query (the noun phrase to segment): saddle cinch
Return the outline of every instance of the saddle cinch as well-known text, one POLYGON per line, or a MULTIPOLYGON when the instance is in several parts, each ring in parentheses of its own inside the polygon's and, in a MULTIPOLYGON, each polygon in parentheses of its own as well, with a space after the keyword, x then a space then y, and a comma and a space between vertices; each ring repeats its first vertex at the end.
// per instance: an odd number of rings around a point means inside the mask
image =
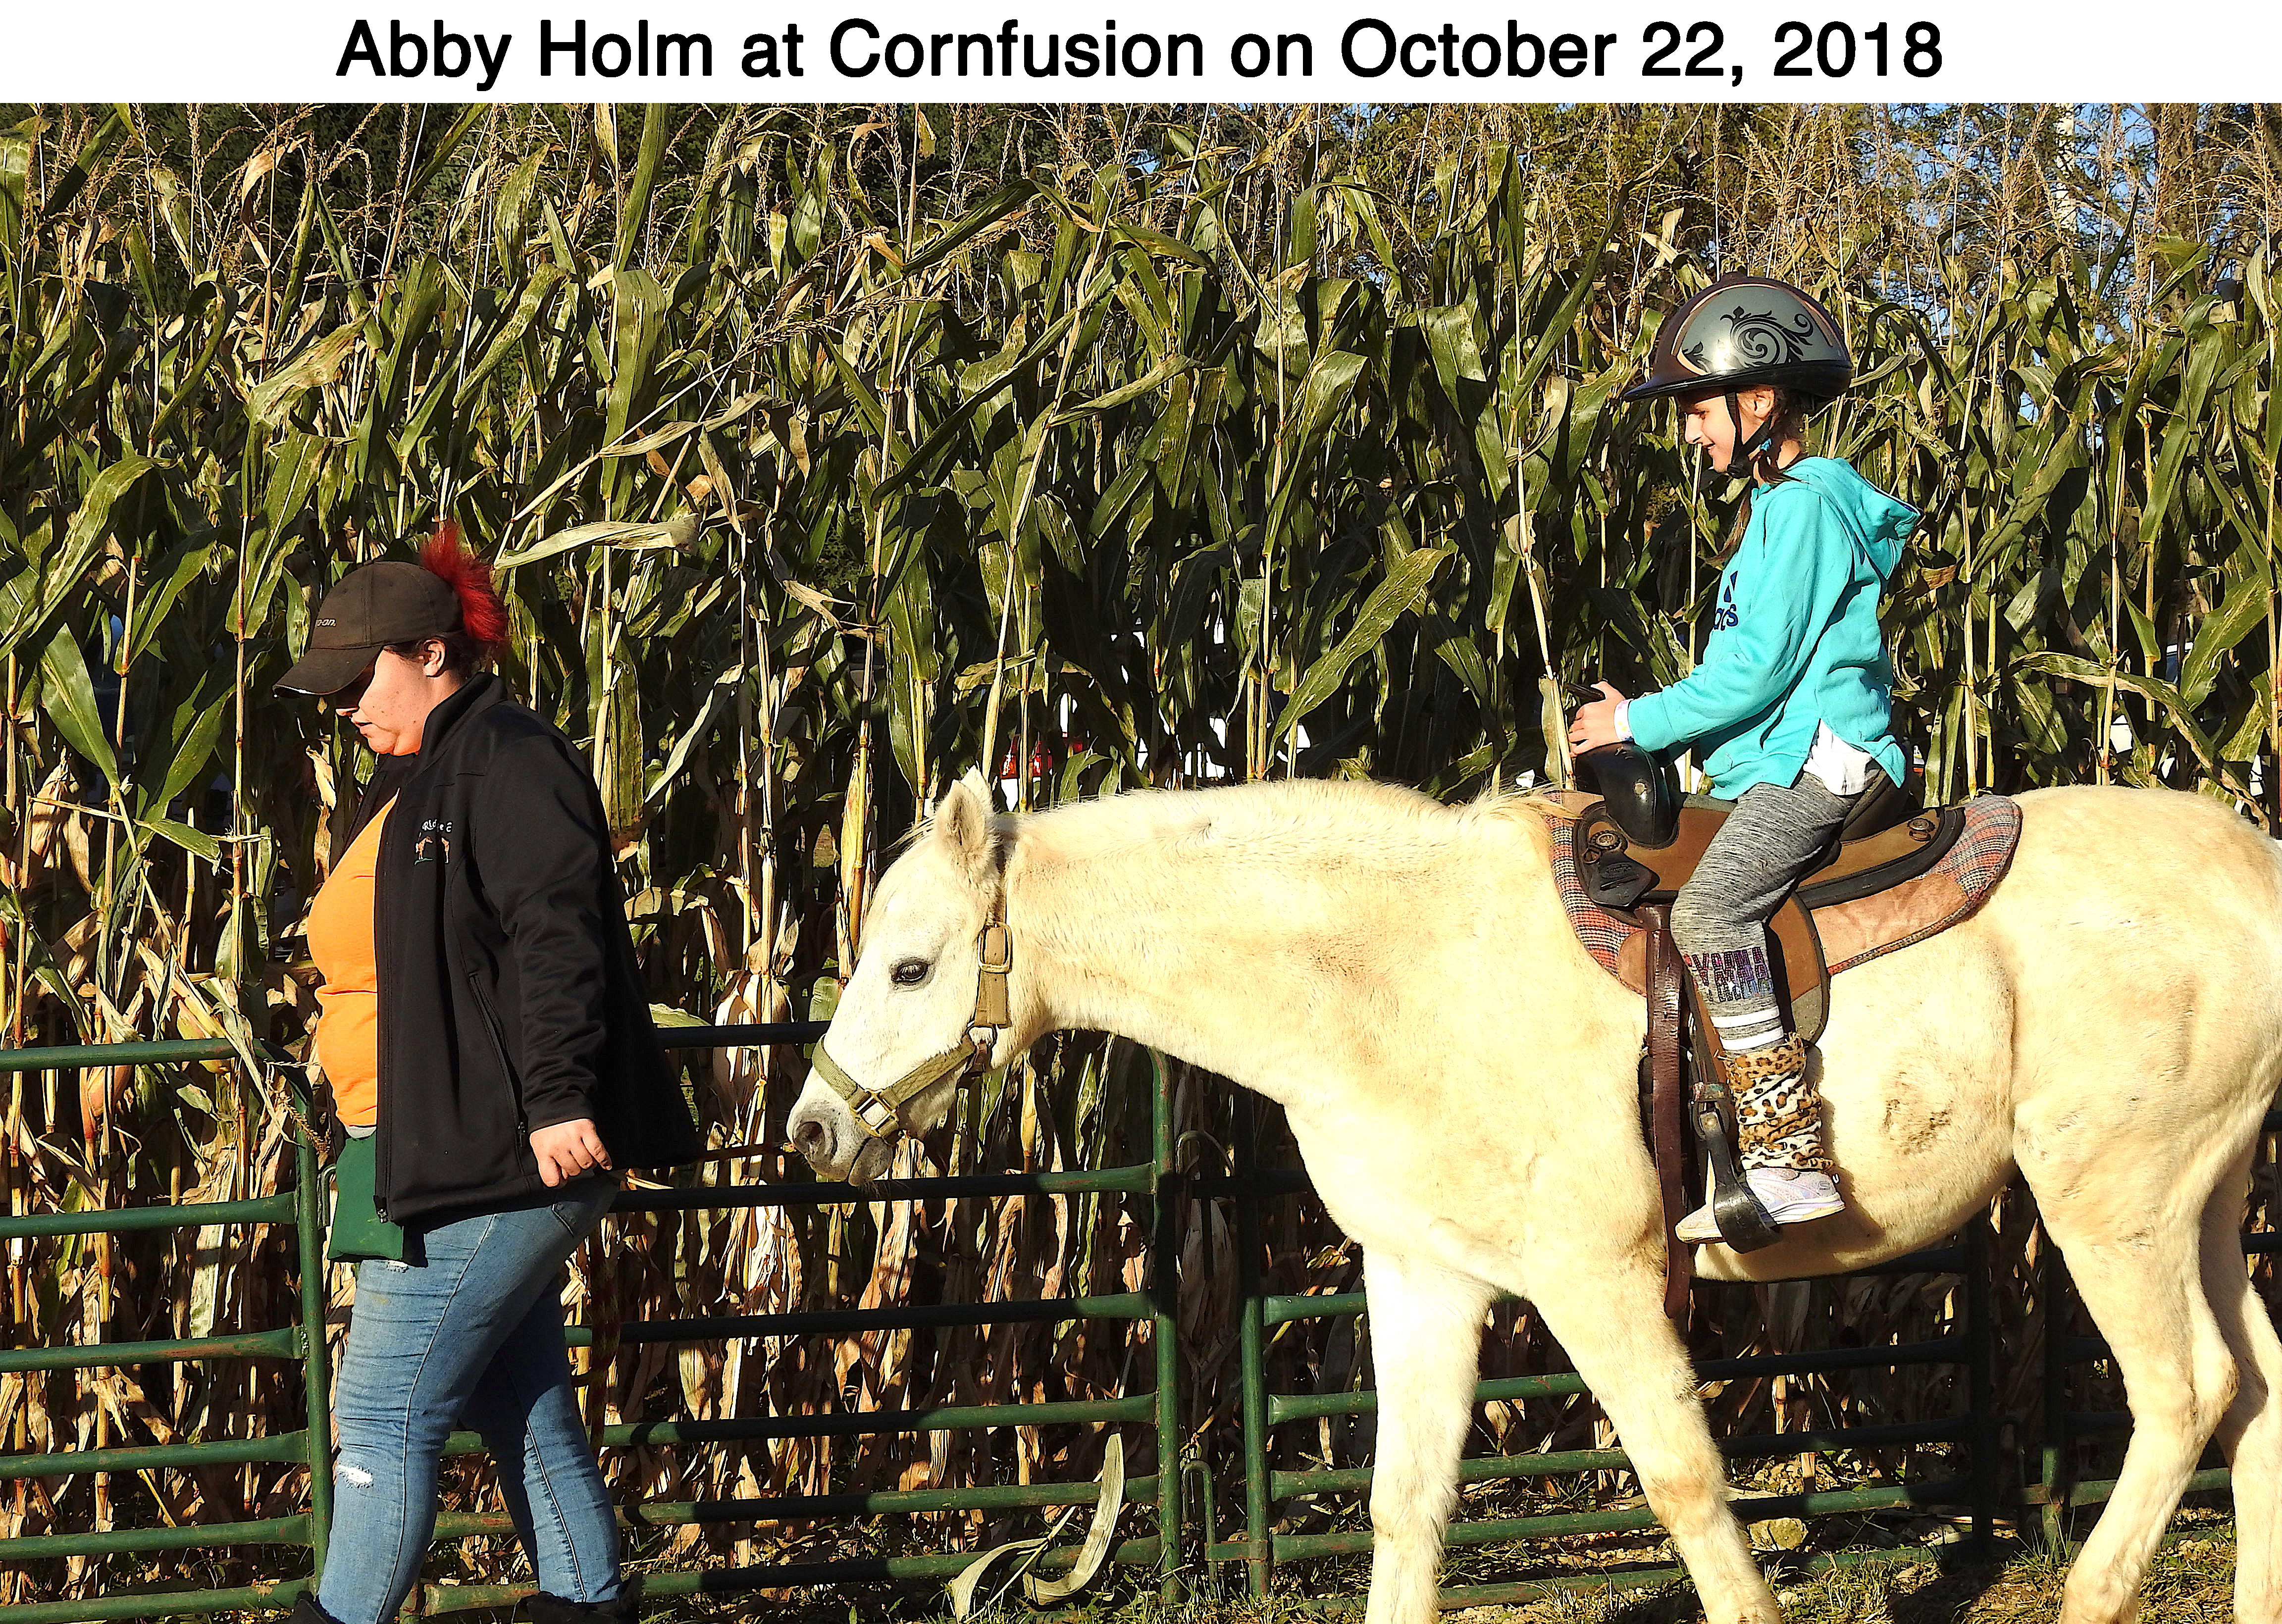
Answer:
MULTIPOLYGON (((1581 941, 1606 971, 1649 1001, 1649 1033, 1642 1064, 1645 1130, 1657 1161, 1667 1233, 1666 1310, 1677 1318, 1687 1313, 1688 1253, 1669 1231, 1689 1205, 1698 1170, 1684 1150, 1684 1121, 1694 1125, 1711 1180, 1713 1213, 1729 1246, 1751 1250, 1780 1237, 1743 1182, 1735 1159, 1733 1104, 1713 1068, 1689 1065, 1688 1014, 1701 1020, 1668 927, 1668 908, 1735 803, 1680 795, 1671 772, 1638 746, 1622 743, 1577 758, 1578 790, 1549 797, 1568 817, 1555 824, 1556 880, 1581 941)), ((1878 774, 1838 831, 1829 853, 1770 921, 1771 969, 1797 1032, 1811 1043, 1827 1025, 1833 974, 1922 940, 1971 915, 2009 864, 2021 822, 2014 803, 1991 795, 1943 808, 1921 808, 1914 793, 1878 774)))

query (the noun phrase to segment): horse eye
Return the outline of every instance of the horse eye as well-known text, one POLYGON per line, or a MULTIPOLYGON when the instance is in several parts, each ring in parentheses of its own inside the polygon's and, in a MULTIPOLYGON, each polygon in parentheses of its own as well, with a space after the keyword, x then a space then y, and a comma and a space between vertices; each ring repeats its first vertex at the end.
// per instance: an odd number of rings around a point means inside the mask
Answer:
POLYGON ((896 963, 891 972, 891 979, 895 985, 906 986, 917 985, 926 978, 929 967, 928 962, 916 959, 908 959, 896 963))

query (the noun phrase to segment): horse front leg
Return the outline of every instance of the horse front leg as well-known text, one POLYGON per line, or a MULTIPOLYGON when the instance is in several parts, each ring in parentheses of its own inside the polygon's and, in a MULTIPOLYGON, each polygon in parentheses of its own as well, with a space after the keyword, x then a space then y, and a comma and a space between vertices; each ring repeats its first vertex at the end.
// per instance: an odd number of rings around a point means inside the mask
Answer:
POLYGON ((1713 1442, 1686 1349, 1662 1308, 1662 1249, 1645 1226, 1634 1245, 1624 1246, 1608 1235, 1600 1243, 1539 1249, 1527 1293, 1618 1433, 1646 1500, 1665 1527, 1697 1589, 1708 1624, 1779 1624, 1781 1613, 1729 1505, 1724 1464, 1713 1442))
POLYGON ((1397 1255, 1372 1250, 1365 1259, 1365 1282, 1378 1403, 1377 1438, 1370 1506, 1373 1532, 1373 1560, 1366 1624, 1429 1624, 1436 1616, 1437 1579, 1442 1535, 1456 1501, 1458 1464, 1471 1415, 1483 1318, 1494 1289, 1486 1282, 1397 1255))

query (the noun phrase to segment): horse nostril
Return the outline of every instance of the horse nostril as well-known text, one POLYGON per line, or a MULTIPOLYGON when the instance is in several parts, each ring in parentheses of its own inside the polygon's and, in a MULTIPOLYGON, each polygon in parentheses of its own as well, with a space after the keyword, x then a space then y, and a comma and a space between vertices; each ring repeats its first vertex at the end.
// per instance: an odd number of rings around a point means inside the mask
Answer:
POLYGON ((798 1122, 793 1128, 793 1140, 796 1149, 806 1159, 816 1161, 825 1158, 828 1148, 827 1130, 817 1117, 811 1117, 798 1122))

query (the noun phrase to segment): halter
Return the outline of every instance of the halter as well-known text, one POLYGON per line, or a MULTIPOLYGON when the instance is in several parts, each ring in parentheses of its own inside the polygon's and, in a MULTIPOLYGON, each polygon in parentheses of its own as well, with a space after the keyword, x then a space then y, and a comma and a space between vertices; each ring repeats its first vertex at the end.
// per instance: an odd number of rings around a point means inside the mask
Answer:
POLYGON ((962 1081, 987 1071, 998 1032, 1011 1026, 1007 986, 1012 956, 1003 889, 994 900, 991 916, 977 940, 980 971, 974 1012, 962 1042, 921 1063, 886 1087, 874 1089, 859 1083, 829 1057, 820 1041, 813 1054, 813 1067, 848 1106, 855 1121, 868 1137, 884 1141, 912 1130, 902 1115, 904 1105, 948 1077, 962 1081))

